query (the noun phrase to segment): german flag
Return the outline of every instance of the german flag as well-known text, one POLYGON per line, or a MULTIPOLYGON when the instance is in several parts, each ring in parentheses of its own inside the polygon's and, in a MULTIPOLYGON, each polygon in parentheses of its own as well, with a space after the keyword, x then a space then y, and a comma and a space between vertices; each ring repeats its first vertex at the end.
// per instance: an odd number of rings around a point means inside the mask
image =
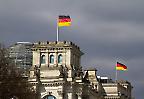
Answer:
POLYGON ((127 70, 127 66, 121 63, 117 62, 116 66, 116 70, 120 70, 124 71, 127 70))
POLYGON ((60 16, 59 17, 58 22, 58 26, 61 27, 66 26, 70 26, 71 24, 71 20, 70 16, 66 16, 62 15, 60 16))

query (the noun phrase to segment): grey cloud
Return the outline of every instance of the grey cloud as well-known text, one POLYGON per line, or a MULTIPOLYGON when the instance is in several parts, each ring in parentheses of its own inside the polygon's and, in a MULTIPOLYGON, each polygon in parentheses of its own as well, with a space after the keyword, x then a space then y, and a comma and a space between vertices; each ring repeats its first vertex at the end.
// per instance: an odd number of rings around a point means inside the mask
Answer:
POLYGON ((143 23, 143 18, 144 20, 143 16, 144 16, 143 12, 144 6, 143 7, 144 3, 144 2, 140 0, 136 1, 132 0, 122 1, 124 0, 120 1, 111 0, 105 1, 106 0, 102 1, 97 1, 93 4, 91 5, 94 5, 90 7, 86 7, 84 10, 85 13, 87 13, 87 15, 90 19, 94 19, 96 18, 107 21, 130 21, 136 23, 143 23))

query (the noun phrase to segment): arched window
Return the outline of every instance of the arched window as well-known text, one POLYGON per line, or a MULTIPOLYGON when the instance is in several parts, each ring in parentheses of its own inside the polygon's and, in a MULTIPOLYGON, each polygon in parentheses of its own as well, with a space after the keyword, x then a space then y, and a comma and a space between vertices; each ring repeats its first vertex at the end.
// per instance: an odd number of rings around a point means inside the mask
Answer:
POLYGON ((62 63, 62 55, 60 55, 62 54, 58 55, 58 63, 62 63))
POLYGON ((45 64, 46 60, 46 59, 45 55, 42 55, 40 60, 41 62, 41 64, 45 64))
POLYGON ((54 55, 50 55, 50 63, 52 63, 53 65, 54 61, 54 55))
POLYGON ((43 98, 44 99, 55 99, 57 98, 52 95, 48 95, 43 98))

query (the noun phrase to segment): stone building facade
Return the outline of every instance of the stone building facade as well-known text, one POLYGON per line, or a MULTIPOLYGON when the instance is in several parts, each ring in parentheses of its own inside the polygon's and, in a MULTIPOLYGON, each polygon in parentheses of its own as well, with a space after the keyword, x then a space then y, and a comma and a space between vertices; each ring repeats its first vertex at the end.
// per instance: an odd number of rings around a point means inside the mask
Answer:
POLYGON ((130 83, 128 82, 122 82, 116 81, 118 82, 114 82, 111 80, 107 79, 106 78, 104 83, 104 79, 100 78, 101 77, 98 78, 96 73, 97 69, 92 69, 82 70, 81 61, 81 57, 83 53, 78 46, 71 42, 65 41, 61 42, 54 41, 56 42, 50 42, 46 41, 48 42, 42 42, 34 43, 32 48, 33 54, 33 64, 30 70, 29 78, 29 82, 33 84, 34 89, 36 90, 38 99, 132 99, 131 96, 131 91, 132 87, 130 83))

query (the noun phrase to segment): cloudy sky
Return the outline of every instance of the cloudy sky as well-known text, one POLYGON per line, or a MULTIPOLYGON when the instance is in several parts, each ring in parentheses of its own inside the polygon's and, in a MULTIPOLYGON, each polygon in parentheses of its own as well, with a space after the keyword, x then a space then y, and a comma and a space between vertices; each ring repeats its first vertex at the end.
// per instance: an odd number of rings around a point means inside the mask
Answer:
POLYGON ((56 18, 60 15, 70 15, 72 19, 72 27, 65 27, 60 29, 60 41, 66 40, 71 41, 77 44, 85 54, 82 58, 82 64, 84 68, 89 67, 96 67, 98 70, 98 75, 107 76, 107 75, 113 79, 115 78, 115 72, 114 68, 117 60, 127 65, 129 71, 123 72, 118 72, 118 79, 122 79, 130 81, 134 87, 133 92, 136 99, 142 99, 144 96, 143 94, 144 90, 144 55, 144 0, 0 0, 0 42, 4 43, 8 45, 12 44, 18 41, 27 41, 31 42, 44 41, 56 41, 56 18))

